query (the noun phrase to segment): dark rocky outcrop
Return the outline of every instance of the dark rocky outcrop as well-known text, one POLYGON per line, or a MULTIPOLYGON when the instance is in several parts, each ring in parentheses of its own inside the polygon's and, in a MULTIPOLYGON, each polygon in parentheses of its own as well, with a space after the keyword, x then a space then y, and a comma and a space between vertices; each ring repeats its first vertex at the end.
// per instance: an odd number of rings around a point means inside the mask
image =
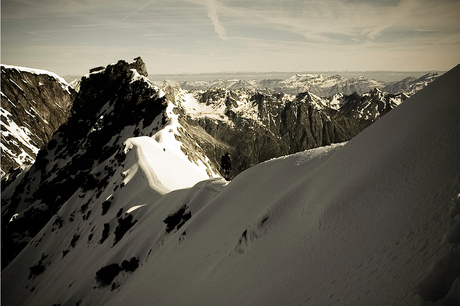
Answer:
POLYGON ((142 59, 141 57, 138 57, 133 60, 135 61, 130 64, 132 68, 133 69, 134 69, 141 75, 147 77, 148 75, 148 73, 145 64, 142 59))

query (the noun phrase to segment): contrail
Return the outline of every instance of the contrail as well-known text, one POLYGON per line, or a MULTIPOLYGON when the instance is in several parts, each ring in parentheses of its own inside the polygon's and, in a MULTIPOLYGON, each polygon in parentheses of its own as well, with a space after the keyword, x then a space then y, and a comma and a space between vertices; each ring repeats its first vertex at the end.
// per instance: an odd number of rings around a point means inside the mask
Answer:
POLYGON ((122 21, 126 20, 127 19, 141 10, 147 6, 151 3, 155 1, 156 0, 152 0, 150 1, 135 11, 126 17, 121 20, 122 21))
POLYGON ((226 33, 226 30, 222 24, 220 22, 217 13, 216 3, 215 0, 207 0, 207 15, 211 20, 214 26, 215 31, 221 39, 226 41, 229 40, 229 39, 226 33))

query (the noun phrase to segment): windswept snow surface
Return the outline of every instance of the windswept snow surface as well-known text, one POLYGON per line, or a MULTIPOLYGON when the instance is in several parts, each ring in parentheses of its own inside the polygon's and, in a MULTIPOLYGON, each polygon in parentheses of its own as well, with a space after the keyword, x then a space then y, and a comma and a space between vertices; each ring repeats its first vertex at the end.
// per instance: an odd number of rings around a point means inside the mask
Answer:
MULTIPOLYGON (((76 193, 50 222, 2 273, 2 304, 9 305, 153 305, 430 305, 436 303, 460 303, 460 161, 458 154, 460 150, 460 66, 457 66, 378 121, 349 142, 307 151, 264 162, 245 171, 228 184, 221 179, 210 179, 198 183, 192 188, 158 192, 148 166, 154 170, 158 144, 143 138, 135 138, 129 141, 149 154, 142 156, 134 150, 127 151, 124 172, 138 162, 138 169, 131 178, 114 175, 109 186, 121 179, 127 184, 113 192, 107 189, 97 198, 88 193, 76 193), (96 273, 102 268, 135 257, 139 259, 139 267, 133 272, 119 272, 107 287, 97 280, 96 273), (137 221, 118 243, 114 244, 113 228, 130 215, 137 221), (188 216, 182 225, 168 231, 164 220, 171 215, 188 216), (80 205, 87 201, 92 212, 86 220, 80 217, 80 205), (112 203, 107 214, 101 213, 102 202, 107 199, 112 203), (100 243, 106 223, 110 228, 108 239, 100 243), (58 218, 64 220, 61 229, 54 229, 58 218), (124 214, 115 216, 121 207, 124 214)), ((153 171, 159 177, 162 169, 153 171)))

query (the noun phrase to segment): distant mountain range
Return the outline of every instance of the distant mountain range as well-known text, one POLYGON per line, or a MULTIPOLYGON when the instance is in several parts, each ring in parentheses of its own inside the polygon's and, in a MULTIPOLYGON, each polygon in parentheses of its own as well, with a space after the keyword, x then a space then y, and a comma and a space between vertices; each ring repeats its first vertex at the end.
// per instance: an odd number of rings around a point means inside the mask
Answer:
POLYGON ((363 77, 348 78, 338 75, 329 76, 313 74, 298 74, 286 79, 245 80, 238 79, 230 80, 199 81, 191 82, 183 82, 179 85, 184 89, 192 91, 201 90, 205 90, 213 88, 240 89, 263 90, 267 89, 288 94, 296 94, 307 91, 322 97, 329 97, 338 93, 349 95, 353 93, 363 94, 377 88, 381 90, 392 94, 405 93, 411 95, 425 86, 440 76, 437 72, 431 72, 418 78, 413 77, 409 77, 402 80, 388 83, 363 77))

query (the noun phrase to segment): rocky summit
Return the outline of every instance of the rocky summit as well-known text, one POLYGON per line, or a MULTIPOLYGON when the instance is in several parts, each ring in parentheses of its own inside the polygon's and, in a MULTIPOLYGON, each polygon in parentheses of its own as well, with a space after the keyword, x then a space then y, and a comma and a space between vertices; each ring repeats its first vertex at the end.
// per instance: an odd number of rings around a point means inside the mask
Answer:
POLYGON ((145 68, 139 59, 130 64, 124 61, 109 65, 105 68, 94 71, 82 78, 80 90, 70 110, 71 116, 64 124, 59 127, 52 137, 38 153, 34 165, 12 186, 6 186, 2 193, 2 261, 5 265, 30 241, 59 209, 66 200, 79 189, 88 190, 106 188, 108 180, 123 161, 123 144, 129 137, 145 135, 150 136, 163 126, 167 119, 164 115, 167 103, 151 85, 149 80, 140 74, 144 72, 145 68), (16 211, 21 211, 15 222, 8 222, 16 211))

